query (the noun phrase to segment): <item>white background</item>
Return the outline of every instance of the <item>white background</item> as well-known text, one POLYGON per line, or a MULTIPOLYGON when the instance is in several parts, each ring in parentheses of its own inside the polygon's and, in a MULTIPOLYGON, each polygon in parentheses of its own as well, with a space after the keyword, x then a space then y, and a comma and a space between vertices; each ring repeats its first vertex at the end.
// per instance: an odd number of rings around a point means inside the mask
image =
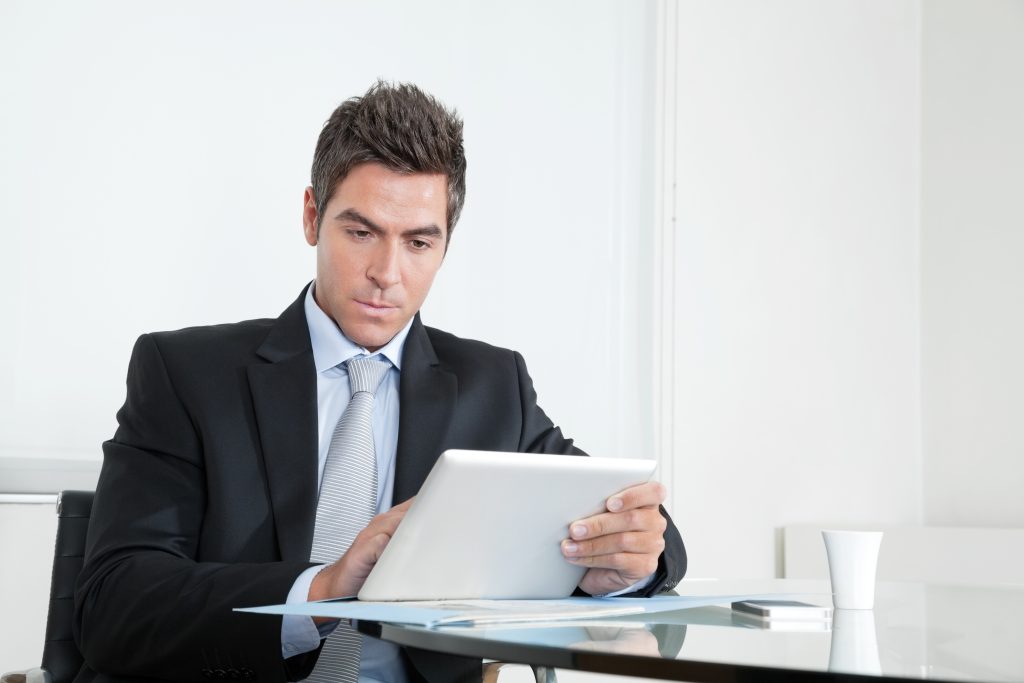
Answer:
POLYGON ((872 527, 922 524, 1024 528, 1024 283, 1024 73, 1024 2, 790 0, 781 3, 680 1, 677 16, 659 27, 678 32, 672 52, 661 57, 675 96, 666 101, 674 144, 664 153, 676 179, 659 233, 673 255, 657 254, 663 273, 658 288, 662 348, 656 369, 672 378, 659 403, 658 443, 667 444, 675 513, 692 552, 691 575, 727 577, 782 575, 779 528, 789 525, 872 527))
POLYGON ((774 530, 788 524, 907 524, 921 521, 918 299, 919 15, 917 2, 805 1, 781 3, 679 3, 674 279, 674 383, 673 428, 674 507, 685 521, 696 576, 769 576, 780 570, 774 530))
POLYGON ((1008 0, 977 3, 946 1, 926 4, 923 27, 922 138, 922 240, 921 244, 924 491, 924 516, 927 524, 1024 527, 1024 232, 1024 61, 1024 2, 1008 0))
POLYGON ((140 332, 279 315, 314 274, 314 254, 301 237, 301 201, 319 128, 341 99, 362 93, 377 77, 419 83, 463 115, 469 165, 467 202, 442 271, 424 310, 425 323, 524 352, 546 410, 595 455, 631 455, 650 450, 650 386, 645 354, 648 288, 639 260, 653 211, 650 114, 653 91, 651 6, 619 3, 518 3, 501 7, 478 3, 231 3, 5 3, 0 18, 0 61, 5 65, 0 113, 0 225, 3 231, 0 295, 8 333, 1 336, 0 455, 99 458, 99 444, 113 433, 131 346, 140 332))
MULTIPOLYGON (((602 456, 650 453, 656 444, 695 576, 764 577, 782 573, 777 529, 789 524, 1024 526, 1024 396, 1024 207, 1024 90, 1024 3, 1017 0, 810 0, 687 2, 484 3, 137 3, 6 2, 0 8, 0 305, 6 316, 0 340, 0 456, 99 458, 99 443, 112 433, 131 344, 140 332, 278 314, 313 274, 313 253, 301 238, 300 204, 318 128, 334 106, 378 77, 417 81, 464 115, 470 170, 466 210, 423 316, 428 323, 523 351, 549 414, 587 449, 602 456)), ((34 662, 4 660, 41 640, 41 622, 18 630, 26 645, 0 655, 0 669, 34 662)))

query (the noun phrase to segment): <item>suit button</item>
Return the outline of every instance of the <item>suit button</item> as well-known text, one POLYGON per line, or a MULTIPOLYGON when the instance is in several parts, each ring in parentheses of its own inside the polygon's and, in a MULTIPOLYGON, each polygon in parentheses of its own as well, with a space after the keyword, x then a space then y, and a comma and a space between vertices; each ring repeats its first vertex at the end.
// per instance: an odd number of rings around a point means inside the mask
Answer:
POLYGON ((213 674, 212 670, 207 668, 205 668, 201 670, 201 672, 202 676, 208 679, 212 679, 214 677, 213 674))
POLYGON ((255 673, 253 670, 247 667, 242 667, 240 670, 242 677, 247 680, 252 680, 256 678, 255 673))
POLYGON ((227 675, 224 669, 214 669, 213 673, 215 678, 222 680, 227 678, 227 675))

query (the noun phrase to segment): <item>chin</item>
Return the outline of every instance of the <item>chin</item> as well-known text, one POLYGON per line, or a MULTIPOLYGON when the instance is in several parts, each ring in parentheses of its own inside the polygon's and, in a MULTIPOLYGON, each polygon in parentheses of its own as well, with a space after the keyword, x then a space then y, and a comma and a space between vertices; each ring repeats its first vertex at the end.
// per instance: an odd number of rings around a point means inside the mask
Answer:
POLYGON ((386 345, 396 335, 400 328, 392 330, 383 330, 378 328, 374 328, 370 330, 356 330, 356 334, 349 338, 355 343, 369 350, 375 350, 386 345))

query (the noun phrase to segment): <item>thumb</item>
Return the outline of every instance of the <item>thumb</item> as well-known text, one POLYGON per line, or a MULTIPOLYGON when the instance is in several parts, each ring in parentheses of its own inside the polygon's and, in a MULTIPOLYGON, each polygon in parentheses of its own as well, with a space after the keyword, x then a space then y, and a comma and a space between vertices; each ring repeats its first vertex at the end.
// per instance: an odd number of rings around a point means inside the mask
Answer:
POLYGON ((365 541, 357 551, 352 559, 352 570, 356 577, 362 582, 369 574, 380 558, 390 540, 390 536, 385 533, 378 533, 365 541))

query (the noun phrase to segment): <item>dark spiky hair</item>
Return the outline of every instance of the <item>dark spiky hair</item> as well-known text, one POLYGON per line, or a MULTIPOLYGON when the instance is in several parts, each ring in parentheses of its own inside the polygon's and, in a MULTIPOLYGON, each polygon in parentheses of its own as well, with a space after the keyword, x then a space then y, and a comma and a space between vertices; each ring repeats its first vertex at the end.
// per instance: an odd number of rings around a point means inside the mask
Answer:
POLYGON ((374 162, 400 173, 441 173, 447 177, 447 224, 446 247, 461 212, 464 201, 466 162, 462 138, 463 124, 455 111, 447 108, 435 98, 412 84, 392 84, 379 79, 363 96, 350 98, 337 107, 325 124, 318 140, 312 165, 311 180, 318 216, 318 233, 326 207, 339 183, 360 163, 374 162))

